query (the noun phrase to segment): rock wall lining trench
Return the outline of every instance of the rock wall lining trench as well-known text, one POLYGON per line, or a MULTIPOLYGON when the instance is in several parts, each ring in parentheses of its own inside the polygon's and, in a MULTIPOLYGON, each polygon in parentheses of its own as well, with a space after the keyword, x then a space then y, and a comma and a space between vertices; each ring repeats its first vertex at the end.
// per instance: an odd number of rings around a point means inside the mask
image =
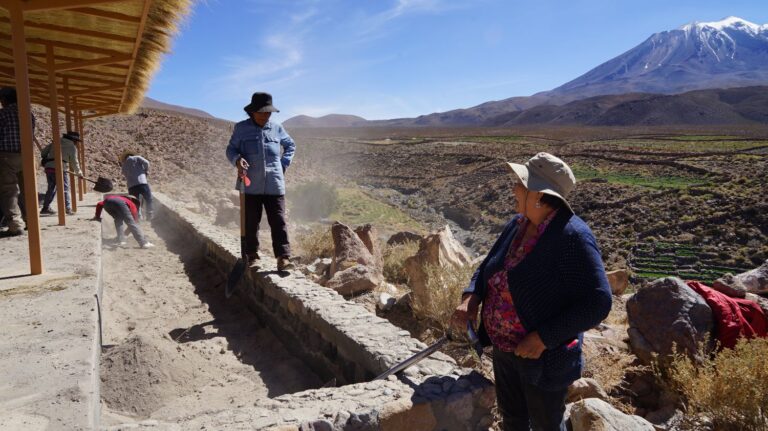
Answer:
MULTIPOLYGON (((458 367, 450 357, 438 352, 402 373, 399 378, 391 377, 386 381, 370 381, 373 377, 427 346, 388 322, 370 313, 361 306, 348 301, 333 291, 313 283, 300 274, 282 275, 267 269, 276 267, 275 260, 265 256, 262 260, 265 271, 246 273, 247 282, 231 300, 245 301, 250 309, 272 329, 291 353, 301 359, 316 373, 327 381, 335 380, 341 387, 310 390, 279 397, 257 406, 213 414, 216 426, 226 425, 231 420, 242 420, 245 414, 252 417, 256 428, 287 426, 297 429, 361 430, 398 429, 436 430, 467 430, 488 428, 492 421, 491 411, 495 396, 492 384, 476 372, 458 367)), ((222 230, 184 208, 161 193, 156 193, 157 223, 162 223, 163 228, 185 238, 191 247, 199 247, 209 261, 225 274, 231 270, 239 254, 239 238, 231 231, 222 230)))

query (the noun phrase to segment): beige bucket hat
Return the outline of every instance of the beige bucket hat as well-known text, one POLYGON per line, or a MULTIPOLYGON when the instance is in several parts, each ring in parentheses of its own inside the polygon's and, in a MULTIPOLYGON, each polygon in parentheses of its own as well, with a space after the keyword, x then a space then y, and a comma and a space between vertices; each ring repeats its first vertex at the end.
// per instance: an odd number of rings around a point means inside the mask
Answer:
POLYGON ((574 188, 576 183, 575 177, 570 167, 562 160, 546 152, 540 152, 530 159, 524 165, 513 163, 506 163, 526 188, 532 191, 539 192, 555 196, 561 199, 569 209, 573 212, 572 208, 566 198, 574 188))

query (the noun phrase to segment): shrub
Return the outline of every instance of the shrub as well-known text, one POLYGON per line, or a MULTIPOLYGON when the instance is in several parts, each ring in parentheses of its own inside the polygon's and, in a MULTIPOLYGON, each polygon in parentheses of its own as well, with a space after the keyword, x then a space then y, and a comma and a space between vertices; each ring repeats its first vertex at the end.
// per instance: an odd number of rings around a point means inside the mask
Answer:
POLYGON ((406 259, 417 254, 419 247, 419 243, 415 241, 408 241, 404 243, 392 245, 386 245, 383 254, 383 274, 388 282, 406 284, 408 280, 404 264, 406 259))
POLYGON ((755 431, 768 429, 768 360, 768 339, 758 338, 753 340, 741 339, 733 349, 724 349, 713 357, 707 356, 701 346, 700 356, 705 358, 702 363, 696 363, 683 354, 675 354, 668 368, 656 372, 677 392, 681 395, 687 409, 688 429, 696 429, 696 419, 707 416, 716 430, 729 431, 734 430, 755 431))
POLYGON ((414 300, 412 307, 417 318, 427 320, 442 330, 447 330, 450 325, 450 319, 455 309, 461 301, 462 292, 467 286, 477 266, 473 265, 441 267, 437 265, 428 265, 425 269, 427 277, 426 288, 430 298, 424 303, 414 300))
POLYGON ((311 221, 317 220, 328 217, 337 207, 338 199, 338 193, 334 185, 321 182, 309 182, 296 187, 290 194, 292 215, 302 220, 311 221))
POLYGON ((300 254, 304 261, 311 262, 318 258, 333 257, 334 247, 333 239, 330 228, 326 226, 321 226, 311 230, 304 234, 297 237, 296 241, 300 254))

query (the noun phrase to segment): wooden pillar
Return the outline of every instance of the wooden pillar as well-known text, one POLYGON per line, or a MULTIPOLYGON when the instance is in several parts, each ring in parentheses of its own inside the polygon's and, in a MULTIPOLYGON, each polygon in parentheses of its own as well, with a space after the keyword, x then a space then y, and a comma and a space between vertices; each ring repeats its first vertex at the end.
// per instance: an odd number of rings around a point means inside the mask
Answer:
MULTIPOLYGON (((71 108, 70 101, 68 83, 68 78, 64 76, 63 91, 65 110, 65 120, 67 132, 73 131, 72 124, 71 108)), ((70 173, 70 194, 71 208, 73 212, 77 212, 77 185, 76 178, 73 173, 70 173)), ((72 172, 73 166, 69 166, 70 172, 72 172)))
POLYGON ((61 149, 61 145, 58 109, 58 99, 55 69, 54 48, 52 44, 46 45, 49 86, 49 102, 51 114, 51 131, 53 146, 52 146, 55 156, 55 163, 57 211, 59 225, 63 227, 66 223, 65 212, 65 201, 63 159, 61 149))
POLYGON ((14 59, 14 67, 21 142, 21 152, 24 183, 23 197, 25 201, 31 275, 37 275, 43 273, 43 264, 42 260, 36 175, 37 164, 35 158, 33 143, 33 128, 31 120, 31 103, 24 24, 24 15, 21 7, 23 2, 11 2, 7 4, 10 17, 11 35, 14 59))

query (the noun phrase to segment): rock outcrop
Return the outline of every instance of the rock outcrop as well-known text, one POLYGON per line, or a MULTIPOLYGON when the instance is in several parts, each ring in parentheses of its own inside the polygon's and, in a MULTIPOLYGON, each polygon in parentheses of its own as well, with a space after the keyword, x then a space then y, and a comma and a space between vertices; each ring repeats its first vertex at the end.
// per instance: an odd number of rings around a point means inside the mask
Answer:
POLYGON ((629 274, 627 270, 623 269, 618 269, 620 270, 615 270, 606 272, 606 273, 613 295, 622 295, 626 290, 628 286, 629 278, 629 274))
POLYGON ((628 334, 632 350, 642 362, 649 363, 656 352, 663 358, 671 354, 675 345, 678 352, 686 353, 693 358, 697 357, 699 344, 703 343, 707 348, 711 347, 711 331, 713 327, 712 310, 703 299, 680 279, 673 276, 656 280, 647 286, 642 288, 627 301, 627 313, 629 324, 628 334))
POLYGON ((460 267, 471 263, 471 258, 463 247, 454 237, 449 227, 445 226, 442 230, 427 236, 421 240, 418 254, 405 260, 405 270, 408 276, 409 284, 413 294, 412 301, 423 304, 427 302, 430 296, 427 290, 428 276, 427 270, 428 266, 436 266, 444 268, 451 266, 460 267))
POLYGON ((595 430, 606 431, 655 431, 654 426, 642 417, 625 414, 613 407, 605 401, 595 398, 589 398, 574 403, 571 407, 570 412, 570 420, 573 431, 591 431, 595 430))
POLYGON ((344 295, 352 295, 372 290, 378 286, 383 280, 380 254, 378 262, 371 250, 378 250, 378 245, 374 229, 369 225, 359 228, 363 237, 342 223, 336 222, 331 227, 334 245, 334 254, 328 273, 329 278, 325 285, 344 295), (363 238, 367 239, 368 245, 364 242, 363 238))

